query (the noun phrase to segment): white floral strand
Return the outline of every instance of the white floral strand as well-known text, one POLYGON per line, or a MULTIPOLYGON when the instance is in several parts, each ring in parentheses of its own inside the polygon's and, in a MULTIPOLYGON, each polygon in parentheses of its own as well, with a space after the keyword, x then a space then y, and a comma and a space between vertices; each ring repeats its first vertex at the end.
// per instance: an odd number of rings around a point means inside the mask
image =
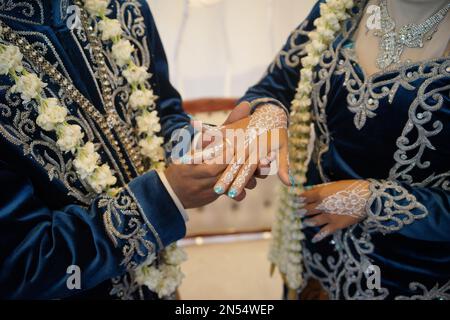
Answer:
POLYGON ((143 137, 138 142, 142 155, 150 161, 153 168, 157 168, 161 166, 161 162, 164 158, 164 154, 162 146, 164 140, 155 134, 161 131, 160 120, 155 110, 157 97, 151 88, 146 87, 146 82, 151 76, 145 66, 138 66, 133 62, 132 55, 135 49, 129 40, 124 37, 125 34, 118 19, 111 19, 106 16, 107 10, 109 4, 109 0, 90 0, 85 2, 85 9, 92 15, 100 18, 100 20, 98 24, 102 41, 112 41, 111 53, 114 60, 118 66, 123 68, 122 74, 127 81, 131 86, 131 92, 128 103, 128 107, 140 113, 136 119, 139 134, 143 137))
POLYGON ((328 0, 320 5, 320 17, 314 21, 315 30, 308 33, 309 41, 305 46, 306 56, 301 59, 300 79, 291 108, 290 127, 290 160, 293 177, 298 187, 285 191, 273 230, 273 240, 269 256, 270 261, 278 267, 281 273, 285 275, 287 286, 293 290, 299 289, 303 281, 302 277, 303 269, 302 265, 301 242, 304 236, 301 230, 301 212, 303 204, 298 202, 298 198, 306 179, 308 152, 311 128, 311 98, 313 75, 313 68, 319 64, 321 56, 335 38, 337 33, 341 28, 341 22, 349 17, 349 12, 354 6, 354 0, 328 0))
MULTIPOLYGON (((92 15, 101 18, 98 24, 102 41, 112 41, 111 54, 116 64, 123 69, 122 74, 132 88, 128 103, 128 107, 137 112, 136 121, 138 133, 141 137, 138 143, 141 155, 149 160, 153 169, 159 169, 164 166, 163 138, 155 135, 162 130, 156 108, 157 97, 151 87, 147 87, 145 82, 152 77, 145 66, 138 66, 133 62, 132 55, 134 51, 134 47, 129 40, 124 38, 124 33, 119 20, 106 17, 109 0, 85 0, 85 9, 92 15)), ((153 256, 147 259, 145 263, 135 270, 138 284, 145 285, 151 290, 157 293, 160 298, 169 297, 177 290, 184 276, 179 265, 186 259, 186 253, 174 244, 162 251, 160 260, 153 256)), ((93 173, 97 180, 106 183, 111 178, 101 172, 93 173)), ((84 160, 89 162, 89 152, 84 160)))
POLYGON ((109 190, 117 181, 108 165, 104 164, 100 166, 98 164, 100 157, 94 149, 94 145, 89 141, 82 147, 84 135, 80 126, 67 123, 68 110, 60 104, 57 98, 46 98, 43 96, 44 88, 48 85, 35 74, 29 72, 23 68, 22 62, 23 56, 18 47, 13 45, 2 45, 0 47, 0 75, 9 75, 15 84, 11 88, 11 92, 19 94, 24 105, 34 100, 38 106, 38 116, 36 119, 36 124, 45 131, 55 131, 57 138, 56 146, 64 153, 70 152, 75 155, 74 165, 80 179, 86 181, 93 191, 99 194, 109 190), (91 152, 90 157, 96 160, 92 162, 82 161, 87 147, 91 152))
POLYGON ((168 298, 173 294, 180 285, 184 277, 180 267, 181 263, 187 260, 187 256, 184 250, 180 248, 175 244, 169 246, 161 253, 159 261, 154 255, 149 258, 144 265, 136 269, 136 279, 137 283, 148 286, 147 287, 152 291, 158 294, 160 299, 168 298))

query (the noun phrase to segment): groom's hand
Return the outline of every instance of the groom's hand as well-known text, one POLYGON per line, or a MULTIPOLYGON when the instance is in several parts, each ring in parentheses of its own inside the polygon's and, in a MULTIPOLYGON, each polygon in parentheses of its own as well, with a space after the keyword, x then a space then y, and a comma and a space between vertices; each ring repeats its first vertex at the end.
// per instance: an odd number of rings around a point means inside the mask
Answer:
MULTIPOLYGON (((182 164, 173 164, 168 167, 164 173, 170 185, 183 205, 185 209, 201 207, 208 204, 216 200, 220 196, 214 192, 214 186, 227 167, 227 165, 213 164, 186 165, 182 164)), ((257 185, 255 180, 248 183, 247 188, 252 189, 257 185)), ((234 199, 241 202, 245 197, 245 193, 241 197, 234 199)))
POLYGON ((242 102, 234 108, 227 118, 223 125, 229 125, 245 118, 249 116, 251 112, 251 108, 250 103, 243 101, 245 102, 242 102))

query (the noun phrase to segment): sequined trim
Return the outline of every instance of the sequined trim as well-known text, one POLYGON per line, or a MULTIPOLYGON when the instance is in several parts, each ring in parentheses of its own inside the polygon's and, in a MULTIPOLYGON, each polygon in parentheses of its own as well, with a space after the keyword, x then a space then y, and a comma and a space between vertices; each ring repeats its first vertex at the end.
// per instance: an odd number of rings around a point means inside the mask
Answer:
POLYGON ((98 197, 97 204, 98 208, 104 210, 103 217, 106 230, 115 247, 122 248, 123 259, 121 263, 129 270, 136 268, 145 258, 156 251, 153 243, 148 239, 148 235, 152 234, 156 241, 160 250, 164 247, 157 232, 146 217, 136 198, 127 186, 117 197, 113 198, 107 195, 102 195, 98 197))
POLYGON ((0 17, 13 20, 30 24, 41 25, 44 23, 44 17, 43 4, 41 0, 14 1, 8 0, 0 0, 0 17))
POLYGON ((366 208, 367 218, 364 222, 371 231, 375 230, 385 234, 397 231, 406 225, 413 223, 415 220, 425 218, 428 214, 426 207, 417 201, 416 197, 398 183, 391 181, 386 181, 370 180, 369 188, 371 193, 366 208))
POLYGON ((410 296, 399 296, 394 299, 399 300, 450 300, 450 281, 440 287, 437 283, 432 289, 427 289, 425 285, 415 282, 410 283, 409 288, 412 292, 421 292, 421 294, 417 294, 410 296))

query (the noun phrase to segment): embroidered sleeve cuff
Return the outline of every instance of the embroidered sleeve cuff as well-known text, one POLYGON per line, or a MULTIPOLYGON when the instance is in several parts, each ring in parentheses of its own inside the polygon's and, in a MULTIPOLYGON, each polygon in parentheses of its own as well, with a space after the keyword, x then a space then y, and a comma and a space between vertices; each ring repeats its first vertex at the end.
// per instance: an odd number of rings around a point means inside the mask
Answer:
POLYGON ((375 180, 370 180, 369 188, 371 192, 366 208, 367 214, 367 218, 364 222, 365 226, 371 231, 378 232, 385 234, 395 232, 412 223, 416 220, 425 218, 428 212, 425 206, 418 202, 415 196, 398 183, 393 181, 375 180))
POLYGON ((129 187, 133 193, 146 217, 150 223, 154 226, 155 230, 159 236, 163 248, 174 242, 184 237, 186 232, 185 222, 176 205, 172 198, 164 186, 156 171, 152 171, 133 180, 129 185, 129 187))
POLYGON ((276 99, 270 98, 259 98, 257 99, 256 99, 249 101, 251 109, 251 113, 252 113, 258 108, 263 105, 272 104, 270 105, 275 105, 279 107, 284 110, 289 120, 289 118, 290 114, 288 108, 285 107, 283 103, 276 99))
POLYGON ((102 194, 97 201, 97 207, 103 211, 103 218, 106 230, 115 247, 120 248, 123 256, 121 264, 128 269, 132 269, 140 265, 151 255, 185 236, 186 230, 185 222, 176 205, 160 180, 157 173, 152 171, 135 179, 114 198, 102 194))

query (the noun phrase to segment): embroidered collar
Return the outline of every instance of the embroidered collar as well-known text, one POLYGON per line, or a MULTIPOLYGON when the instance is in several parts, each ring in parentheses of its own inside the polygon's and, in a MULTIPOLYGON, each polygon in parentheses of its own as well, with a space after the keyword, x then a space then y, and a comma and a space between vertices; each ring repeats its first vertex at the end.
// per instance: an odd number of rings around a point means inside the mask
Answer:
POLYGON ((33 25, 51 25, 58 26, 64 24, 67 17, 70 11, 70 6, 74 2, 71 0, 29 0, 25 1, 8 1, 0 3, 0 18, 6 21, 10 20, 33 25))

